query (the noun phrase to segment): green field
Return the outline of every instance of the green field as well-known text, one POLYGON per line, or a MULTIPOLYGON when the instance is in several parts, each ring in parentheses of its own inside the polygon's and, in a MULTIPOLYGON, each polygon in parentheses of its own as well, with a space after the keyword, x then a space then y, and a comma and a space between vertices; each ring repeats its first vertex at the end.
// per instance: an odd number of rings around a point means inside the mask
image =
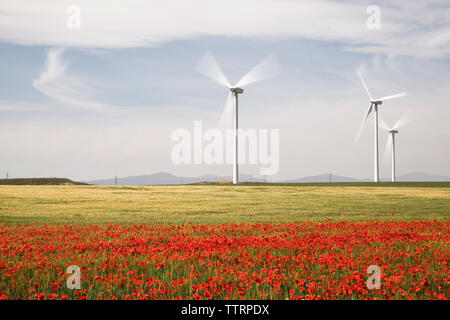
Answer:
POLYGON ((353 221, 366 220, 448 220, 450 216, 450 183, 344 183, 324 184, 297 184, 293 185, 277 184, 210 185, 144 186, 0 186, 0 222, 13 223, 139 223, 145 222, 167 224, 195 223, 260 222, 277 222, 345 220, 353 221))

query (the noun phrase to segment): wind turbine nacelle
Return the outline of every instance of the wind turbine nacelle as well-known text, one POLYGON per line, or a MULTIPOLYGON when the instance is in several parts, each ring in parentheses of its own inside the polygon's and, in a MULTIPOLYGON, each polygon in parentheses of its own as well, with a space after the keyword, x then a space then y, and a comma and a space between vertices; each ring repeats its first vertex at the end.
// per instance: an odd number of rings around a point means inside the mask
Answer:
POLYGON ((371 103, 377 105, 381 105, 382 103, 382 101, 380 100, 376 101, 371 101, 371 103))
POLYGON ((398 132, 398 130, 390 130, 389 133, 397 134, 398 132))
POLYGON ((243 89, 241 88, 235 87, 237 88, 230 88, 230 91, 237 94, 241 94, 243 93, 243 89))

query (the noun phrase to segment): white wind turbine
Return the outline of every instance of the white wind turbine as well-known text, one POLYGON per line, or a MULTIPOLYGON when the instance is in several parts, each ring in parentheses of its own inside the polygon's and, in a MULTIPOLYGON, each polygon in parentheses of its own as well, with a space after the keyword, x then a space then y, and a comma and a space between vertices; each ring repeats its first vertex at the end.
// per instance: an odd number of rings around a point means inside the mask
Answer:
POLYGON ((270 55, 257 65, 240 79, 236 84, 232 86, 214 58, 210 51, 207 51, 200 60, 196 68, 197 71, 229 89, 228 96, 220 119, 219 126, 225 128, 229 126, 229 122, 233 117, 234 141, 233 184, 237 184, 239 180, 238 173, 238 95, 243 93, 242 87, 252 83, 270 78, 276 75, 279 69, 276 59, 273 55, 270 55), (233 111, 233 94, 235 102, 233 111))
POLYGON ((375 147, 374 154, 374 181, 379 183, 379 160, 378 137, 378 108, 383 102, 387 100, 401 97, 406 96, 406 92, 403 92, 388 96, 382 97, 377 99, 373 99, 359 69, 356 69, 356 73, 357 73, 363 85, 363 86, 369 97, 370 105, 364 117, 356 137, 356 141, 358 140, 365 123, 366 119, 368 118, 372 111, 374 111, 374 116, 375 144, 374 149, 375 147))
POLYGON ((405 115, 403 115, 394 125, 391 129, 381 117, 380 119, 380 123, 382 128, 386 130, 390 135, 390 136, 387 141, 386 146, 385 156, 389 155, 389 149, 391 149, 391 168, 392 182, 396 182, 396 173, 395 150, 395 134, 398 134, 398 129, 408 123, 411 120, 405 115))

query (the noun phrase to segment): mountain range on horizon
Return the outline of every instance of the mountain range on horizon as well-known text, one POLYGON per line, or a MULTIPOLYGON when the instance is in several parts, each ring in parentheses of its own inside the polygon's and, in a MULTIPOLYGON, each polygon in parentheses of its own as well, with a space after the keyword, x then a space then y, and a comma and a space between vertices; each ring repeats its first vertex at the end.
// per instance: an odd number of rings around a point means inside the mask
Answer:
MULTIPOLYGON (((118 185, 173 185, 188 184, 206 182, 213 182, 221 180, 232 180, 232 176, 204 175, 197 177, 181 177, 165 172, 161 172, 153 174, 123 177, 118 177, 117 182, 118 185)), ((240 175, 240 181, 244 182, 295 183, 330 182, 357 182, 370 182, 370 179, 360 179, 332 174, 331 175, 327 173, 328 174, 323 174, 305 177, 289 180, 264 180, 251 175, 243 174, 240 175)), ((402 182, 411 182, 415 181, 419 182, 446 181, 450 181, 450 177, 435 175, 422 172, 415 172, 397 176, 397 181, 402 182)), ((98 185, 115 185, 115 178, 110 179, 103 179, 87 181, 82 181, 89 184, 98 185)), ((390 178, 382 178, 381 181, 390 181, 390 178)))

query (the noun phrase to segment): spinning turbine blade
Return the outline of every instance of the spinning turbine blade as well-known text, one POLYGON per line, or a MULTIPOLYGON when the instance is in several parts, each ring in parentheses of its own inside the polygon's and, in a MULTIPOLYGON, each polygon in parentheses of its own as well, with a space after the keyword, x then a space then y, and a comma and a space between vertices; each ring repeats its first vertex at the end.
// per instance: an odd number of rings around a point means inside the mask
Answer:
POLYGON ((361 71, 357 68, 356 67, 356 72, 360 79, 363 85, 363 86, 367 93, 371 101, 373 101, 373 99, 370 93, 366 83, 362 75, 361 71))
POLYGON ((229 92, 226 102, 222 111, 222 113, 219 120, 218 127, 221 129, 227 129, 232 128, 233 122, 233 114, 234 110, 233 109, 233 105, 234 101, 233 100, 233 96, 232 92, 229 92))
POLYGON ((380 125, 381 127, 387 131, 391 130, 390 129, 386 123, 383 119, 384 118, 379 117, 380 125))
POLYGON ((387 100, 397 98, 403 97, 407 95, 407 93, 406 92, 402 92, 400 93, 384 97, 382 97, 376 100, 386 101, 384 100, 387 100))
POLYGON ((196 65, 196 70, 206 76, 220 84, 229 88, 231 87, 230 83, 221 69, 218 64, 214 57, 208 49, 196 65))
POLYGON ((400 119, 395 123, 393 129, 396 130, 408 123, 412 121, 411 120, 410 118, 407 114, 403 114, 400 119))
POLYGON ((363 128, 366 120, 370 114, 373 108, 373 105, 371 104, 362 122, 357 134, 355 141, 356 142, 358 141, 363 128))
POLYGON ((372 111, 373 107, 373 105, 371 104, 364 118, 364 122, 366 120, 372 111))
POLYGON ((274 55, 269 55, 238 81, 235 87, 241 87, 255 82, 260 81, 276 76, 279 72, 279 65, 277 60, 274 55))

